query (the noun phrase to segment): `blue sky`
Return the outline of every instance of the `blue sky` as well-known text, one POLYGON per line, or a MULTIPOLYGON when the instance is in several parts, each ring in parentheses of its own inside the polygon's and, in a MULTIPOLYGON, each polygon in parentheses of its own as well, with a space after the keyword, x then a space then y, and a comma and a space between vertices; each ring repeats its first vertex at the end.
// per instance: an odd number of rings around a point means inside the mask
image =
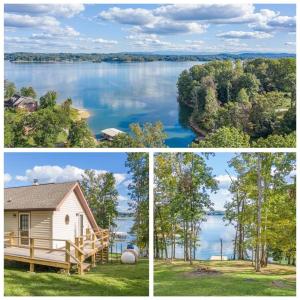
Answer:
POLYGON ((5 187, 30 185, 36 177, 40 183, 57 182, 63 182, 77 180, 81 180, 81 175, 85 169, 93 169, 98 172, 102 172, 106 171, 114 173, 117 184, 117 189, 119 193, 119 211, 127 211, 129 199, 127 187, 131 177, 127 174, 128 170, 125 166, 126 157, 125 153, 53 153, 5 153, 4 163, 5 175, 5 187))
POLYGON ((27 5, 7 4, 5 8, 5 52, 21 51, 44 52, 120 52, 153 51, 203 53, 238 52, 254 51, 259 52, 286 52, 295 53, 296 8, 294 4, 224 4, 160 5, 140 5, 64 4, 58 5, 36 4, 27 5))

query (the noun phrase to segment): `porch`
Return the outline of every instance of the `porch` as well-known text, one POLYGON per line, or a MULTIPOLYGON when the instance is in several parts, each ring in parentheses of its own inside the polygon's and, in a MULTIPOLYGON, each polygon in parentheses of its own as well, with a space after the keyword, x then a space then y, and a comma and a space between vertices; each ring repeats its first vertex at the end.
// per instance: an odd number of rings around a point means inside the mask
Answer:
POLYGON ((27 245, 19 245, 19 237, 10 232, 5 232, 4 243, 4 260, 25 262, 30 264, 30 271, 34 273, 34 265, 36 264, 60 268, 65 270, 69 273, 71 268, 75 267, 80 275, 82 274, 90 268, 96 266, 96 261, 105 262, 108 258, 109 234, 107 229, 92 233, 87 228, 86 235, 75 238, 75 243, 69 240, 57 239, 35 238, 28 238, 27 245), (35 246, 40 241, 56 241, 63 242, 64 246, 58 248, 35 246), (84 261, 91 256, 91 264, 84 261))

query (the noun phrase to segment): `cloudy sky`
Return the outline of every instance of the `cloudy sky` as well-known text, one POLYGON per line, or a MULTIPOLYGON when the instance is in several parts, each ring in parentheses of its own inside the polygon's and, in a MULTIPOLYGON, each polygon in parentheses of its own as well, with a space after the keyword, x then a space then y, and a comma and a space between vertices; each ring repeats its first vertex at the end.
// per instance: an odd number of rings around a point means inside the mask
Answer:
POLYGON ((16 5, 10 4, 5 6, 5 52, 21 51, 42 52, 106 52, 162 51, 204 53, 237 52, 253 51, 260 52, 286 52, 295 53, 296 8, 294 4, 258 4, 214 4, 170 5, 93 5, 72 4, 52 5, 41 4, 29 5, 16 5))
POLYGON ((5 153, 5 176, 4 174, 5 187, 13 187, 18 186, 31 185, 34 179, 38 179, 40 183, 49 183, 73 181, 80 180, 85 169, 94 169, 97 173, 110 172, 114 173, 117 185, 117 189, 119 193, 119 200, 118 211, 128 211, 128 202, 130 201, 127 188, 131 178, 127 173, 128 169, 125 167, 126 153, 5 153))

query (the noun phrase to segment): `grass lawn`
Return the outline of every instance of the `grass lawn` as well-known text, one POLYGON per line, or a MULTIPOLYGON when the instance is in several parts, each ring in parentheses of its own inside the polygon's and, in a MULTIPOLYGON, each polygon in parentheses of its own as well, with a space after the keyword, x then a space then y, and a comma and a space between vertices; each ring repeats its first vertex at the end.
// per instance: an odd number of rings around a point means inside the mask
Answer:
POLYGON ((173 262, 160 261, 155 261, 154 283, 154 292, 155 296, 296 296, 296 268, 292 266, 280 265, 271 264, 266 268, 262 269, 261 273, 256 273, 251 265, 251 262, 239 261, 199 261, 190 266, 188 262, 180 260, 173 262), (211 270, 215 270, 215 273, 203 275, 199 275, 196 271, 199 267, 207 267, 211 270))
POLYGON ((37 273, 28 273, 28 265, 16 264, 6 264, 4 274, 4 292, 5 296, 147 296, 149 293, 148 283, 149 275, 148 259, 140 259, 137 265, 125 265, 118 263, 99 265, 95 268, 92 268, 89 272, 82 276, 74 274, 70 275, 60 274, 56 273, 54 269, 36 268, 37 273))

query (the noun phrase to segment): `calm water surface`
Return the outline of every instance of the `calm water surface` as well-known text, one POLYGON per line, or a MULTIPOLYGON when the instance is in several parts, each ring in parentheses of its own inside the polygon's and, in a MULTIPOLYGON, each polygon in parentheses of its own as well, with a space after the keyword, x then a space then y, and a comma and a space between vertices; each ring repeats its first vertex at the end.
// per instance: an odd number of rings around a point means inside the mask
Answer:
MULTIPOLYGON (((199 245, 196 252, 196 259, 201 259, 203 260, 210 259, 211 256, 220 256, 221 250, 220 238, 223 242, 223 255, 228 257, 228 259, 233 257, 233 242, 235 234, 234 227, 231 225, 227 226, 223 219, 223 215, 211 215, 206 217, 207 221, 202 223, 200 232, 198 236, 199 241, 199 245)), ((183 258, 183 247, 177 245, 176 252, 176 258, 183 258)))
POLYGON ((127 233, 127 237, 126 238, 121 240, 117 239, 115 241, 114 245, 112 245, 112 248, 113 252, 118 253, 122 253, 122 250, 126 249, 127 245, 135 240, 135 236, 130 233, 131 229, 133 225, 134 221, 132 217, 120 217, 115 221, 116 225, 115 231, 118 232, 125 232, 127 233))
POLYGON ((105 128, 114 127, 127 132, 130 123, 137 122, 143 123, 148 122, 162 121, 168 136, 167 144, 172 147, 185 147, 194 139, 194 133, 187 127, 187 118, 188 112, 184 109, 180 108, 177 102, 177 92, 176 83, 179 75, 183 70, 202 62, 157 62, 135 63, 83 63, 33 64, 16 64, 5 61, 5 79, 14 82, 18 88, 25 86, 33 86, 40 97, 48 90, 56 90, 59 94, 59 102, 68 97, 72 98, 74 106, 87 109, 91 112, 92 116, 88 121, 91 128, 96 135, 105 128))

